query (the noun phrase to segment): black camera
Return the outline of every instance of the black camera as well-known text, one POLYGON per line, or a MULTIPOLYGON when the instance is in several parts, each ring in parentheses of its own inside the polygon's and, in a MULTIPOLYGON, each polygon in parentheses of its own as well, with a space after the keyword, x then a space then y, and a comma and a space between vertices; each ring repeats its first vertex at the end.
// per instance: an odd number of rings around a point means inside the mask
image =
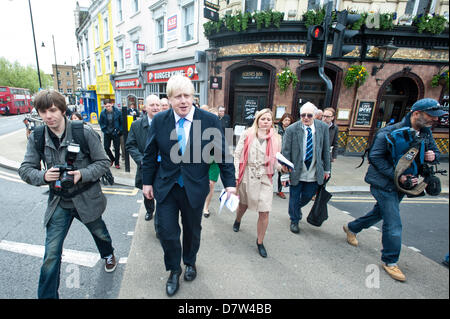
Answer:
POLYGON ((74 186, 74 176, 67 173, 76 170, 74 163, 78 154, 80 151, 80 147, 78 144, 70 143, 67 150, 66 159, 66 164, 60 164, 52 166, 59 169, 60 175, 59 180, 55 181, 54 188, 57 190, 68 189, 74 186))
POLYGON ((412 180, 412 176, 408 176, 410 175, 406 176, 406 179, 404 183, 402 183, 403 188, 407 190, 410 190, 414 188, 414 186, 412 180))
POLYGON ((441 192, 441 186, 440 179, 436 176, 434 176, 438 173, 444 176, 447 176, 447 171, 445 170, 438 170, 437 168, 437 164, 435 164, 435 168, 432 166, 425 163, 423 164, 422 164, 419 170, 420 175, 424 177, 424 181, 427 183, 427 187, 425 189, 427 193, 428 194, 432 196, 438 196, 441 192))

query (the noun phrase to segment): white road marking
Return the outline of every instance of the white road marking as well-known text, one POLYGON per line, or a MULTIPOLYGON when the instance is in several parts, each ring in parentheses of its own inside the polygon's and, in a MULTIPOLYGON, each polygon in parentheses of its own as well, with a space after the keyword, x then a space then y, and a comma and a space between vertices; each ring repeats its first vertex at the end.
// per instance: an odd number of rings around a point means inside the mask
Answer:
POLYGON ((119 264, 126 264, 127 262, 127 257, 121 257, 119 260, 119 264))
POLYGON ((419 253, 422 251, 412 246, 408 246, 408 248, 416 252, 420 252, 419 253))
MULTIPOLYGON (((97 253, 87 252, 68 249, 63 249, 62 262, 70 263, 93 268, 100 258, 100 255, 97 253)), ((37 257, 43 258, 45 250, 45 247, 41 245, 36 245, 2 240, 0 243, 0 249, 16 253, 37 257)))
POLYGON ((127 236, 133 236, 134 235, 134 231, 129 231, 127 234, 127 236))
POLYGON ((369 228, 379 231, 381 230, 379 228, 375 226, 372 226, 369 228))

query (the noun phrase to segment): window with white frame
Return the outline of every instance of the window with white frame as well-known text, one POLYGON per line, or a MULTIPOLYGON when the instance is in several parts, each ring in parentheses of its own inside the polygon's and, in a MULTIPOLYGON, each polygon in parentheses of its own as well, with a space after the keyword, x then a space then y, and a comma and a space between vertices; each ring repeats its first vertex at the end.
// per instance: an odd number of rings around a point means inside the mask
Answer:
POLYGON ((164 16, 156 20, 155 21, 155 25, 156 31, 155 29, 156 39, 156 45, 155 43, 156 50, 160 50, 164 48, 165 46, 165 33, 164 20, 164 16))
POLYGON ((105 58, 105 74, 107 74, 111 73, 111 62, 110 51, 108 50, 104 52, 105 58))
POLYGON ((121 45, 118 45, 118 70, 120 71, 124 70, 125 65, 124 56, 124 49, 123 44, 119 44, 121 45))
POLYGON ((194 7, 195 3, 192 1, 182 7, 182 40, 183 42, 187 42, 193 40, 194 40, 194 12, 195 14, 194 7))
POLYGON ((116 3, 117 9, 116 7, 117 14, 117 18, 118 22, 122 22, 123 20, 122 2, 122 1, 123 0, 117 0, 116 3))
POLYGON ((96 57, 96 61, 97 75, 102 75, 101 57, 100 54, 97 54, 96 57))
MULTIPOLYGON (((274 9, 275 5, 275 0, 245 0, 245 12, 263 11, 271 9, 274 9)), ((321 0, 309 0, 309 2, 314 1, 315 3, 315 1, 319 2, 321 0)))
POLYGON ((132 12, 135 13, 139 11, 139 0, 132 0, 132 12))
POLYGON ((104 41, 104 43, 109 41, 109 23, 108 14, 107 12, 102 16, 104 16, 103 21, 104 41))
POLYGON ((94 30, 95 42, 94 47, 98 47, 100 45, 99 34, 99 28, 98 24, 95 24, 94 26, 94 30))
POLYGON ((139 60, 139 51, 137 49, 137 44, 139 43, 139 39, 136 39, 132 41, 133 53, 133 61, 135 66, 139 66, 140 61, 139 60))
POLYGON ((87 31, 84 35, 85 45, 86 54, 86 58, 88 59, 90 55, 89 50, 88 34, 87 31))

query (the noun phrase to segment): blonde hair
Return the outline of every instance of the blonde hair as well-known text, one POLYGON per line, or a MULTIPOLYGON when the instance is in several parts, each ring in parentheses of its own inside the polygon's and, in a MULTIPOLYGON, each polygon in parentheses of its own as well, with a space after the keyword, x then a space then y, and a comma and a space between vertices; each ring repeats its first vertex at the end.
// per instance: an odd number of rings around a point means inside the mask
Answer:
POLYGON ((193 96, 195 92, 195 89, 190 79, 182 75, 178 74, 174 75, 168 80, 167 85, 166 93, 169 98, 174 96, 177 92, 183 92, 188 93, 193 96))
POLYGON ((258 128, 258 122, 259 120, 264 114, 269 113, 271 117, 272 121, 272 128, 274 128, 274 123, 273 114, 271 110, 272 109, 266 108, 256 112, 254 121, 251 127, 251 132, 257 136, 258 128))

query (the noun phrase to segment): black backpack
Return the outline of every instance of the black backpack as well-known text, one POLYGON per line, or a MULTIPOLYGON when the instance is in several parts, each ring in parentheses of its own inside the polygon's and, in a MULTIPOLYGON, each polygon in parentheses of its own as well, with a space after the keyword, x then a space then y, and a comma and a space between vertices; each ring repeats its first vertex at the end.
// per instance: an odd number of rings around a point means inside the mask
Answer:
MULTIPOLYGON (((83 153, 89 155, 90 153, 89 149, 84 133, 84 125, 83 121, 77 121, 71 121, 72 133, 73 138, 76 143, 80 145, 80 148, 83 153)), ((46 166, 45 159, 44 151, 45 145, 45 126, 44 125, 34 128, 34 140, 36 149, 44 163, 46 166)), ((114 177, 111 172, 109 167, 107 171, 100 179, 104 185, 114 185, 114 177)), ((100 141, 101 139, 100 135, 96 133, 100 141)))

